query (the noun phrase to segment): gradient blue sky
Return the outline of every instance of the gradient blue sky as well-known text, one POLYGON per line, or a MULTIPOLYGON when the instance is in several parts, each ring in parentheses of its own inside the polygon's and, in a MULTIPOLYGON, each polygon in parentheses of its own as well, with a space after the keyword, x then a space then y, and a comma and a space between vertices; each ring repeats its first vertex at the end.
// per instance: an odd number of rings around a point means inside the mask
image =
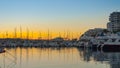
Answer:
POLYGON ((50 29, 51 31, 55 31, 57 32, 61 31, 68 30, 72 32, 83 32, 90 28, 97 28, 101 27, 105 28, 108 21, 109 14, 114 11, 120 11, 120 0, 0 0, 0 31, 4 32, 5 31, 14 31, 12 30, 16 27, 22 26, 22 27, 24 30, 27 26, 30 30, 37 31, 44 31, 50 29))

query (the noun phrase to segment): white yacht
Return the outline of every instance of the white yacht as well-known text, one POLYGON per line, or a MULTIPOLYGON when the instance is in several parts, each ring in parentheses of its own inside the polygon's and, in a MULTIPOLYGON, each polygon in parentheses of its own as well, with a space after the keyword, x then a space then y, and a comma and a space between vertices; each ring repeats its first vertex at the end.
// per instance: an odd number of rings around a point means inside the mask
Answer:
POLYGON ((112 49, 110 50, 115 49, 120 49, 120 36, 116 34, 110 34, 112 35, 102 37, 98 37, 97 36, 96 41, 100 42, 96 45, 101 48, 112 49))
POLYGON ((101 46, 101 48, 105 48, 116 49, 120 49, 120 36, 116 36, 118 35, 114 36, 116 35, 112 36, 108 36, 110 37, 105 41, 107 42, 103 42, 105 43, 101 46))

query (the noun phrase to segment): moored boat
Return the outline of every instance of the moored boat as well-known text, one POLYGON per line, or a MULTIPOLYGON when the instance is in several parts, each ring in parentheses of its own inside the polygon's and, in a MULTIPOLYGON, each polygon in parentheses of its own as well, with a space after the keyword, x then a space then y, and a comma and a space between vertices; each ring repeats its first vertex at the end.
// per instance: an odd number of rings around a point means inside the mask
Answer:
POLYGON ((4 48, 0 47, 0 53, 4 53, 5 52, 4 48))

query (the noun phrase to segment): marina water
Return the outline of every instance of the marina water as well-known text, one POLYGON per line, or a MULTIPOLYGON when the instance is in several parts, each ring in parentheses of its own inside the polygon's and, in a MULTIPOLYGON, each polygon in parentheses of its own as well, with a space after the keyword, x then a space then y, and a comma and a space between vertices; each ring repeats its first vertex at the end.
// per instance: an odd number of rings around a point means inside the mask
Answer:
POLYGON ((17 47, 19 48, 5 48, 6 51, 4 53, 0 53, 0 68, 91 68, 89 67, 94 68, 120 68, 120 61, 119 63, 120 57, 120 52, 110 52, 98 51, 94 51, 90 49, 84 49, 72 47, 70 48, 63 47, 65 48, 33 48, 35 47, 29 48, 31 47, 25 48, 21 48, 17 47))

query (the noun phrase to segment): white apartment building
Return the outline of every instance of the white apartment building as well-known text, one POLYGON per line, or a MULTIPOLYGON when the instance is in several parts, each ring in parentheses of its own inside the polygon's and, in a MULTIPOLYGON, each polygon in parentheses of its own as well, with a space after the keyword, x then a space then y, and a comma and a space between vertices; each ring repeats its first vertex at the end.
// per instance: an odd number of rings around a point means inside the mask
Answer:
POLYGON ((109 19, 110 22, 107 23, 107 30, 111 32, 116 32, 120 31, 120 12, 114 12, 110 14, 109 19))

